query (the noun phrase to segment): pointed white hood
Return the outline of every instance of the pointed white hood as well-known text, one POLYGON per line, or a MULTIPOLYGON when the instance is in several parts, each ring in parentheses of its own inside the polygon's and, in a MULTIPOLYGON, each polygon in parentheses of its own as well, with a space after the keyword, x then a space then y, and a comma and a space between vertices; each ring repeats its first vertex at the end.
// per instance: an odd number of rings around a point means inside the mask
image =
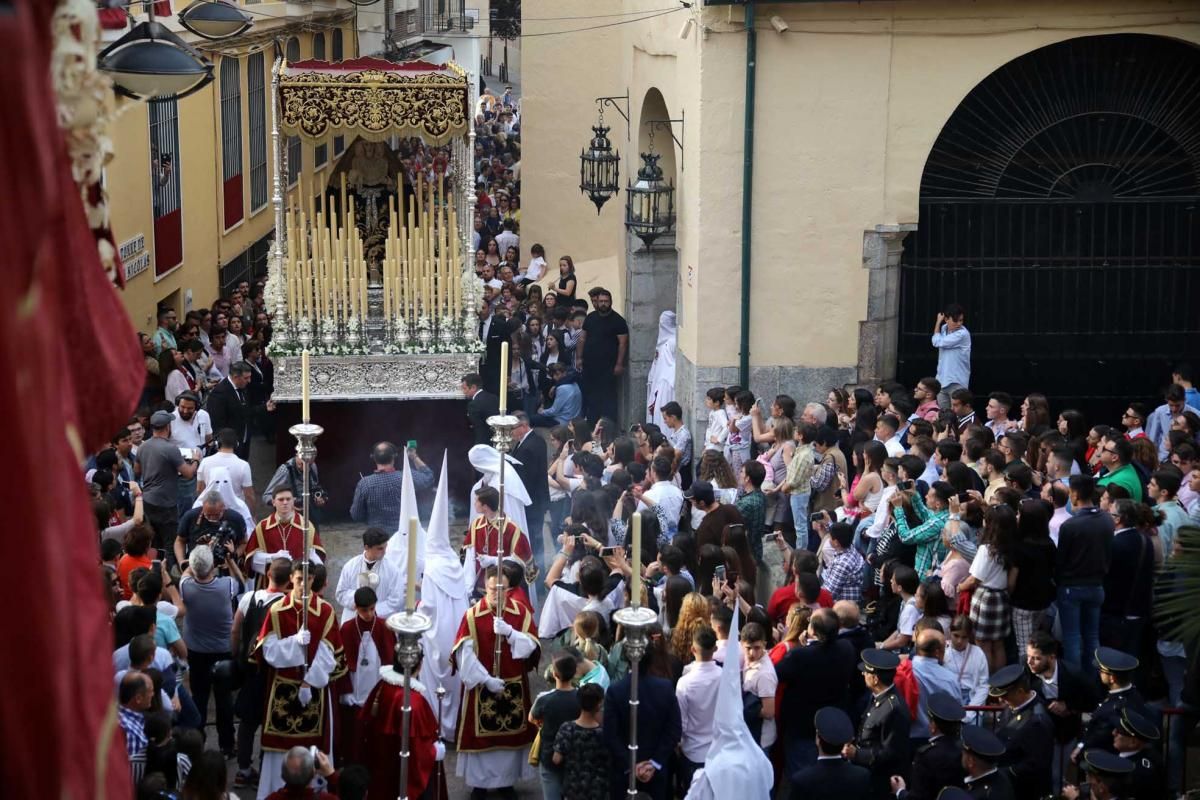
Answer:
MULTIPOLYGON (((233 487, 231 477, 226 467, 214 467, 209 474, 210 479, 203 492, 195 500, 192 507, 197 509, 203 505, 203 497, 211 490, 217 491, 223 499, 226 509, 240 515, 245 523, 247 536, 253 535, 255 523, 249 509, 240 493, 242 489, 233 487)), ((300 511, 299 504, 300 498, 297 498, 297 511, 300 511)))
POLYGON ((468 592, 464 578, 464 569, 450 542, 449 535, 449 512, 447 470, 447 456, 444 454, 436 496, 434 502, 425 544, 424 576, 426 580, 434 582, 446 594, 456 598, 465 598, 468 592))
POLYGON ((407 577, 407 543, 409 522, 410 518, 417 518, 417 563, 415 567, 417 571, 417 581, 420 582, 424 567, 425 549, 425 537, 424 530, 420 525, 418 509, 410 468, 408 452, 406 448, 402 450, 404 462, 403 467, 402 490, 400 518, 398 529, 388 542, 385 558, 397 567, 403 575, 407 577))

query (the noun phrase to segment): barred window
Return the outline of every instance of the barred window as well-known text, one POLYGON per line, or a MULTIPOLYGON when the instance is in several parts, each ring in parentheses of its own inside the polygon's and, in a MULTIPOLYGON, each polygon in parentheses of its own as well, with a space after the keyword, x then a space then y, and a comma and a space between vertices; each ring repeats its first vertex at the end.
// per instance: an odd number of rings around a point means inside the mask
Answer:
POLYGON ((151 100, 148 105, 152 207, 154 218, 154 258, 156 275, 165 274, 183 261, 178 111, 177 98, 173 97, 151 100))
POLYGON ((267 202, 268 194, 267 147, 265 73, 265 58, 262 51, 249 56, 247 60, 248 82, 249 138, 251 200, 251 211, 261 209, 267 202))
POLYGON ((224 57, 221 62, 220 80, 221 102, 223 177, 226 181, 242 173, 242 129, 240 83, 240 61, 235 57, 224 57))
POLYGON ((332 61, 337 62, 342 61, 344 57, 343 52, 343 33, 341 29, 334 29, 331 34, 332 38, 332 61))

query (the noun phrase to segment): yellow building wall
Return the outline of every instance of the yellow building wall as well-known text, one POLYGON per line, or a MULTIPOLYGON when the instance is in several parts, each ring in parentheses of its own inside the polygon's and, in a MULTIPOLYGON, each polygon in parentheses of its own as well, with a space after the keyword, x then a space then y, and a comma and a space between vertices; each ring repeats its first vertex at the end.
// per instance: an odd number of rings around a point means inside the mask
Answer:
MULTIPOLYGON (((152 333, 156 325, 155 310, 160 303, 171 303, 180 314, 189 308, 208 307, 219 293, 220 269, 273 230, 272 181, 273 149, 271 137, 271 70, 275 59, 270 47, 264 54, 266 109, 268 188, 266 205, 251 209, 248 85, 248 57, 241 54, 240 82, 243 182, 243 220, 225 232, 224 227, 220 94, 220 58, 227 57, 211 54, 216 78, 209 86, 179 102, 179 156, 176 161, 181 183, 183 264, 156 280, 153 266, 129 279, 121 297, 136 328, 152 333)), ((151 191, 148 110, 145 103, 124 101, 123 110, 113 127, 114 156, 105 173, 111 200, 111 223, 118 244, 144 234, 146 252, 154 254, 154 242, 151 191)), ((307 187, 321 181, 335 161, 332 136, 328 137, 328 161, 322 169, 315 170, 315 145, 303 143, 303 181, 307 187)), ((344 59, 357 56, 357 37, 351 20, 342 25, 344 59)), ((303 58, 312 57, 312 32, 297 32, 303 58)), ((332 58, 332 27, 325 32, 326 59, 332 58)))
MULTIPOLYGON (((1045 45, 1079 36, 1127 32, 1156 34, 1200 43, 1200 3, 1148 0, 1135 4, 1081 0, 928 2, 779 4, 759 6, 753 228, 751 366, 855 367, 860 324, 867 314, 867 272, 863 267, 863 235, 878 225, 917 223, 920 179, 928 153, 948 116, 973 87, 1005 62, 1045 45), (789 22, 790 31, 779 35, 768 24, 774 14, 789 22)), ((742 7, 711 6, 635 23, 564 36, 529 37, 523 42, 524 148, 522 168, 523 240, 546 243, 548 259, 562 252, 617 265, 606 285, 615 290, 625 276, 624 191, 599 214, 578 191, 579 152, 590 136, 595 95, 631 93, 636 125, 640 100, 650 86, 660 88, 672 117, 687 109, 684 171, 678 174, 678 243, 681 292, 679 350, 696 367, 725 367, 738 364, 740 316, 740 252, 745 52, 742 7), (678 38, 687 14, 705 27, 678 38)), ((526 17, 587 15, 588 3, 553 0, 525 0, 526 17)), ((622 182, 636 167, 619 118, 610 136, 623 154, 622 182)), ((628 0, 605 7, 612 14, 653 10, 661 4, 628 0)), ((551 30, 550 23, 526 23, 526 31, 551 30)), ((558 29, 586 26, 586 21, 556 22, 558 29)))

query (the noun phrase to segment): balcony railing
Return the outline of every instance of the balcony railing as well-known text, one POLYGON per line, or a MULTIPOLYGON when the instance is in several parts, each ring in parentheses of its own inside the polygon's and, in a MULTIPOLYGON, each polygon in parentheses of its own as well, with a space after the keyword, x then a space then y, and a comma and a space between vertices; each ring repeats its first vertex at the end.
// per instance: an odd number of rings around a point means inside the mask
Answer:
POLYGON ((398 11, 395 14, 394 30, 397 37, 442 35, 452 33, 466 33, 474 27, 475 20, 467 16, 465 4, 465 0, 421 0, 418 8, 398 11))

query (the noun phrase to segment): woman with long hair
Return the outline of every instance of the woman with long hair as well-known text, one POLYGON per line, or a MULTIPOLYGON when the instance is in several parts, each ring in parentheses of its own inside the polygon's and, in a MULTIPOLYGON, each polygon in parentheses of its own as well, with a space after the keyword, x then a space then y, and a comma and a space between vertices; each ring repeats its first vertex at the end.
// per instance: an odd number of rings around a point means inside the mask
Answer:
POLYGON ((1040 625, 1047 609, 1054 600, 1056 593, 1053 575, 1056 548, 1050 537, 1049 521, 1054 511, 1050 504, 1040 499, 1026 499, 1021 501, 1018 511, 1017 528, 1018 539, 1013 551, 1013 560, 1009 587, 1014 631, 1017 647, 1023 647, 1040 625))
POLYGON ((977 642, 987 657, 990 670, 994 671, 1005 665, 1004 643, 1011 630, 1011 609, 1008 591, 1010 570, 1018 535, 1017 514, 1008 504, 992 505, 986 513, 983 530, 980 535, 976 556, 971 565, 967 579, 959 585, 958 591, 972 591, 969 616, 974 627, 977 642))
POLYGON ((710 614, 710 604, 707 596, 694 591, 689 593, 683 598, 677 618, 677 622, 671 633, 669 650, 672 654, 686 664, 692 661, 691 649, 694 635, 700 628, 709 626, 710 614))
POLYGON ((720 547, 714 544, 706 544, 700 547, 698 555, 698 562, 696 570, 693 574, 696 581, 697 591, 707 595, 711 594, 712 588, 712 579, 718 566, 726 566, 725 557, 720 547))
POLYGON ((569 306, 576 296, 577 281, 572 256, 564 255, 559 260, 559 277, 555 289, 559 301, 569 306))
POLYGON ((1052 426, 1048 400, 1044 394, 1038 393, 1032 393, 1026 396, 1021 406, 1021 418, 1019 424, 1019 428, 1031 436, 1039 433, 1044 430, 1048 429, 1052 426))
POLYGON ((780 641, 770 650, 769 657, 774 665, 778 665, 785 655, 796 647, 804 645, 806 634, 811 617, 813 611, 806 605, 797 603, 788 610, 784 624, 776 627, 776 632, 780 641))
POLYGON ((691 583, 685 578, 680 575, 672 575, 667 578, 664 586, 662 607, 660 615, 660 619, 664 634, 669 635, 677 626, 685 597, 692 592, 691 583))
MULTIPOLYGON (((751 552, 747 532, 744 525, 739 524, 725 525, 722 538, 725 543, 722 551, 731 551, 735 554, 741 568, 740 572, 741 578, 753 587, 756 583, 757 571, 756 561, 751 552)), ((728 562, 728 552, 725 554, 728 562)))
POLYGON ((485 255, 485 261, 494 267, 498 267, 502 259, 499 249, 499 245, 495 239, 489 239, 486 246, 485 255))
POLYGON ((730 504, 735 503, 737 492, 737 482, 734 476, 732 469, 722 453, 716 450, 705 450, 700 460, 697 472, 697 480, 708 481, 713 485, 717 498, 721 503, 730 504))
POLYGON ((849 401, 849 396, 843 388, 833 387, 828 391, 826 404, 832 415, 830 421, 836 420, 839 428, 847 429, 852 417, 848 409, 849 401))

